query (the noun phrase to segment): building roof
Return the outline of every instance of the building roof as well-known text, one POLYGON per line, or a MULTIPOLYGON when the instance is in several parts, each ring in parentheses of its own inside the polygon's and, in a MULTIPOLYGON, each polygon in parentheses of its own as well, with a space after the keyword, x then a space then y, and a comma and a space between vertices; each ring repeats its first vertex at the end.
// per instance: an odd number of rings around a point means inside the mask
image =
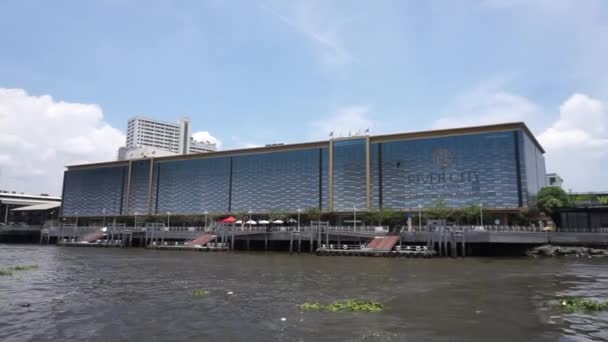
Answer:
POLYGON ((40 199, 44 201, 61 201, 61 197, 52 196, 40 195, 36 195, 22 194, 16 193, 0 192, 0 199, 5 198, 13 198, 34 199, 40 199))
POLYGON ((54 204, 57 203, 61 203, 59 202, 52 201, 34 200, 30 199, 8 198, 4 198, 0 197, 0 203, 4 204, 15 205, 21 205, 25 206, 37 204, 46 204, 50 203, 54 204))
POLYGON ((61 203, 42 203, 44 204, 39 204, 22 207, 13 209, 10 210, 12 211, 34 211, 47 210, 57 208, 61 206, 61 203))
MULTIPOLYGON (((465 135, 505 131, 521 130, 526 134, 542 153, 546 152, 524 122, 520 122, 457 128, 432 130, 370 136, 358 136, 346 138, 338 138, 333 140, 364 138, 368 137, 372 143, 379 142, 399 140, 418 139, 461 135, 465 135)), ((312 142, 289 144, 274 144, 269 146, 239 149, 217 151, 213 152, 171 156, 154 158, 155 161, 166 161, 210 158, 214 157, 227 156, 285 151, 319 147, 328 147, 330 140, 312 142)), ((129 161, 115 161, 108 162, 67 166, 68 169, 76 169, 94 167, 105 167, 124 166, 128 165, 129 161)), ((135 159, 131 161, 142 160, 140 159, 135 159)))

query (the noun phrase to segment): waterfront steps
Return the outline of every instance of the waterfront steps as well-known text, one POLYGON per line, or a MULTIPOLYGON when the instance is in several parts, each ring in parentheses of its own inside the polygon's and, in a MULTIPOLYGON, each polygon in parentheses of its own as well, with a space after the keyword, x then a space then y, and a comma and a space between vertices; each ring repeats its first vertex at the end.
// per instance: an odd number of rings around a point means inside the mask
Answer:
POLYGON ((189 246, 194 246, 196 245, 203 246, 212 241, 216 238, 216 235, 210 234, 204 234, 192 240, 185 242, 184 245, 189 246))
POLYGON ((394 247, 399 241, 400 237, 398 236, 376 236, 368 245, 367 247, 375 251, 391 251, 394 247))
POLYGON ((102 239, 105 235, 105 233, 100 231, 96 231, 84 235, 77 240, 80 242, 91 242, 96 241, 102 239))

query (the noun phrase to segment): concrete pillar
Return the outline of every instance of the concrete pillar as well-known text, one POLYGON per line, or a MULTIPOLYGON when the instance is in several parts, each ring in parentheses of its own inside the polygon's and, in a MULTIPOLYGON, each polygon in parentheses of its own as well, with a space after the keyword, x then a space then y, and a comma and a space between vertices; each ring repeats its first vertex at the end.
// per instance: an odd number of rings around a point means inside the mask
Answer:
POLYGON ((269 236, 265 235, 264 243, 265 251, 269 250, 268 249, 268 237, 269 236))
POLYGON ((9 205, 7 204, 5 204, 5 216, 4 223, 7 224, 8 224, 8 219, 9 205))
POLYGON ((301 242, 302 244, 301 234, 298 234, 298 253, 301 253, 301 242))

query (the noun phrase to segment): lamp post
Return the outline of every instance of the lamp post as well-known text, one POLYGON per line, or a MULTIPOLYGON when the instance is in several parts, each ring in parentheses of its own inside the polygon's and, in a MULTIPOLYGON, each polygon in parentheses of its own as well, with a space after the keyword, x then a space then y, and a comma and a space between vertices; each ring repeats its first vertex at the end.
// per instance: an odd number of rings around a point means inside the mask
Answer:
POLYGON ((105 227, 105 220, 106 212, 106 208, 103 208, 102 211, 103 216, 102 221, 102 227, 105 227))
POLYGON ((252 210, 250 209, 248 210, 249 218, 249 231, 251 231, 251 227, 252 215, 252 210))
POLYGON ((138 212, 136 210, 134 213, 134 224, 133 229, 137 228, 136 227, 137 219, 138 212))
POLYGON ((75 223, 76 229, 78 226, 78 217, 79 213, 77 210, 75 213, 76 217, 75 223))
POLYGON ((418 205, 419 221, 419 231, 421 231, 421 215, 422 205, 420 204, 418 205))
POLYGON ((300 231, 300 217, 302 210, 303 209, 298 208, 297 211, 297 223, 298 231, 300 231))
POLYGON ((357 210, 356 207, 356 203, 353 207, 353 224, 354 226, 353 231, 356 231, 356 214, 357 210))
POLYGON ((483 229, 484 224, 483 221, 483 204, 481 203, 479 204, 480 210, 480 220, 481 226, 483 229))
POLYGON ((206 210, 204 211, 205 219, 204 224, 204 228, 207 228, 207 223, 208 211, 206 210))
POLYGON ((55 212, 53 211, 50 212, 51 218, 51 232, 53 229, 53 216, 55 212))
MULTIPOLYGON (((163 227, 161 227, 161 245, 164 245, 164 234, 165 228, 163 227)), ((167 214, 167 229, 170 229, 170 218, 171 212, 168 211, 167 214)))

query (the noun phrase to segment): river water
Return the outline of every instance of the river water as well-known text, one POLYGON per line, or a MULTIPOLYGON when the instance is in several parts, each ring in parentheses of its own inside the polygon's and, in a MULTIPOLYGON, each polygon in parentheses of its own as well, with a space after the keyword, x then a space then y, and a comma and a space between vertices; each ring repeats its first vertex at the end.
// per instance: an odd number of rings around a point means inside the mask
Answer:
POLYGON ((37 270, 15 272, 13 276, 0 276, 0 341, 569 341, 608 340, 608 313, 567 314, 547 303, 559 296, 569 295, 608 300, 608 259, 537 259, 515 258, 420 259, 345 257, 321 257, 305 254, 291 256, 286 253, 202 253, 133 249, 78 248, 24 245, 0 245, 0 268, 18 265, 39 265, 37 270), (317 301, 327 303, 348 298, 370 299, 381 302, 385 309, 379 313, 341 313, 301 311, 296 305, 306 302, 317 301), (193 297, 193 291, 199 289, 209 291, 205 297, 193 297))

